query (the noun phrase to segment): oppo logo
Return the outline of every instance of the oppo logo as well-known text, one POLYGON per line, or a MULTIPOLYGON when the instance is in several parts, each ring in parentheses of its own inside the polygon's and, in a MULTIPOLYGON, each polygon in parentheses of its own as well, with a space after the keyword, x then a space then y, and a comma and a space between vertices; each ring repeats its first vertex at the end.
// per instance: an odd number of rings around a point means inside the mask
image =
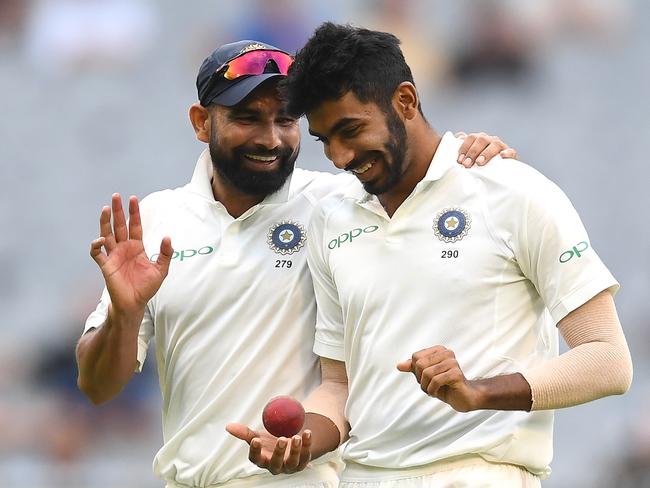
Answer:
MULTIPOLYGON (((178 251, 174 251, 172 256, 172 260, 177 259, 181 261, 191 258, 198 255, 200 256, 204 255, 208 255, 214 252, 214 248, 210 246, 205 246, 197 250, 195 249, 189 249, 178 251)), ((151 256, 150 261, 154 262, 159 257, 159 253, 151 256)))
POLYGON ((565 263, 569 261, 575 257, 580 258, 585 251, 589 249, 589 243, 586 241, 581 241, 570 249, 562 253, 559 258, 559 263, 565 263))
POLYGON ((347 242, 351 243, 354 239, 360 236, 365 233, 372 233, 378 230, 380 228, 376 225, 372 225, 364 228, 356 228, 342 234, 337 238, 331 240, 328 244, 328 248, 331 249, 339 248, 343 244, 347 242))

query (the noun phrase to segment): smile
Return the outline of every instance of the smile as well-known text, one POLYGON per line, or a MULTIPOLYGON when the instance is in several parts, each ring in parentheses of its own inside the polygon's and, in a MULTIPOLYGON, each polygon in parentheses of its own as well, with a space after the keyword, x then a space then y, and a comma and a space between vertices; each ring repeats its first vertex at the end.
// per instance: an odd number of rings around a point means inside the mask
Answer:
POLYGON ((356 174, 362 174, 369 170, 374 164, 374 160, 373 162, 368 162, 358 168, 351 170, 356 174))
POLYGON ((264 163, 270 163, 274 162, 277 158, 277 156, 263 156, 251 154, 244 154, 245 157, 252 160, 257 161, 264 163))

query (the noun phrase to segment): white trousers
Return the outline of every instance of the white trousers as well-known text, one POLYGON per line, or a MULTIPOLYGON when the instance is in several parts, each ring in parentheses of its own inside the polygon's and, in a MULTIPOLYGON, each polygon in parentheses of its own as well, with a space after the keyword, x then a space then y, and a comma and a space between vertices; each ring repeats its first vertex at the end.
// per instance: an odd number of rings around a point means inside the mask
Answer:
POLYGON ((338 488, 495 488, 541 488, 540 478, 520 466, 487 462, 478 456, 470 456, 447 461, 438 462, 430 465, 400 470, 366 467, 350 463, 342 475, 342 480, 338 488))
MULTIPOLYGON (((228 482, 210 486, 205 488, 337 488, 339 481, 338 474, 340 473, 342 464, 340 459, 336 458, 328 462, 313 465, 308 469, 301 472, 290 475, 280 475, 262 474, 239 479, 232 480, 228 482)), ((168 482, 165 488, 192 488, 186 485, 168 482)))

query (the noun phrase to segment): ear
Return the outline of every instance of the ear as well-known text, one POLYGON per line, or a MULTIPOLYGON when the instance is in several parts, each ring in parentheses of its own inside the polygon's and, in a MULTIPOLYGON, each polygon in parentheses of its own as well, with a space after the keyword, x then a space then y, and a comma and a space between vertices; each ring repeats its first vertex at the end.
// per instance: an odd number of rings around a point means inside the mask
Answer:
POLYGON ((399 114, 405 119, 410 120, 416 117, 419 112, 418 111, 419 100, 417 91, 414 85, 410 82, 402 82, 396 89, 393 96, 393 105, 398 114, 399 114))
POLYGON ((195 102, 189 109, 189 117, 196 134, 197 139, 202 142, 206 143, 210 143, 211 125, 211 118, 208 109, 195 102))

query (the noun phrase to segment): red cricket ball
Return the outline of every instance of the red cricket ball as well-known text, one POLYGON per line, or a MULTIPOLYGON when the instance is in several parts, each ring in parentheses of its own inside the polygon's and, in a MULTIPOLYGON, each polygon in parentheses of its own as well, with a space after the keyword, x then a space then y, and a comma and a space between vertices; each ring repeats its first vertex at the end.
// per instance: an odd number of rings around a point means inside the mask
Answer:
POLYGON ((268 432, 277 437, 290 437, 298 433, 303 426, 305 418, 305 412, 301 403, 288 396, 279 396, 270 400, 265 407, 263 411, 262 418, 264 426, 268 432))

